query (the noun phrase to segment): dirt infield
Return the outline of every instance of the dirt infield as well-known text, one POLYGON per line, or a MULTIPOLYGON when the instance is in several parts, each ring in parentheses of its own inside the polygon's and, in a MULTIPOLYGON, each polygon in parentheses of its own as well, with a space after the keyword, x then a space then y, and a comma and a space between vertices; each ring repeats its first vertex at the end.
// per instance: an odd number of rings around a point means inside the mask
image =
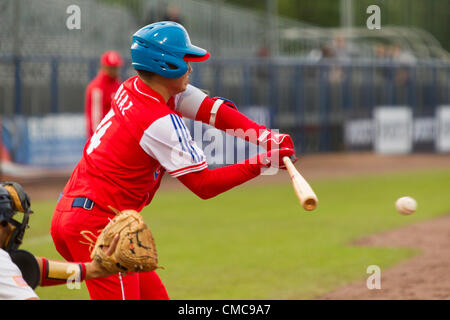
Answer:
POLYGON ((317 299, 356 299, 360 300, 385 299, 391 300, 398 299, 418 299, 423 300, 450 299, 450 250, 448 250, 450 243, 450 214, 439 218, 387 232, 366 237, 357 241, 355 245, 361 246, 384 247, 404 247, 418 249, 422 252, 413 258, 403 262, 388 270, 381 270, 381 289, 375 289, 369 290, 366 285, 366 280, 356 282, 320 297, 317 299))

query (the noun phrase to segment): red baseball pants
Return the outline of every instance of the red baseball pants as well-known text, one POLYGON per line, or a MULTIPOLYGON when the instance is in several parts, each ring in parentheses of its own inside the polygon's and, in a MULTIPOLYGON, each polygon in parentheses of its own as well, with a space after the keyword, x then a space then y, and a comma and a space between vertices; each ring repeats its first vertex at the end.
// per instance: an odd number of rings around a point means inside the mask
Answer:
MULTIPOLYGON (((97 204, 90 210, 77 207, 72 207, 73 198, 62 196, 58 203, 53 216, 51 226, 51 233, 56 249, 65 260, 72 262, 86 262, 91 261, 90 254, 96 239, 102 230, 115 215, 111 212, 99 207, 97 204)), ((165 300, 169 299, 167 292, 157 273, 153 272, 148 272, 121 274, 116 274, 108 277, 85 280, 91 300, 165 300)))

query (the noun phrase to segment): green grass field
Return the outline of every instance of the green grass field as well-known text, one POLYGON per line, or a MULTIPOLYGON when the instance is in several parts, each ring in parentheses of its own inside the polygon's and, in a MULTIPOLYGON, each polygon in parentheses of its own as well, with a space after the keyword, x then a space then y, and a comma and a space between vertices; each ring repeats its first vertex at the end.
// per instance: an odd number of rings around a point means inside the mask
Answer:
MULTIPOLYGON (((259 177, 260 185, 244 185, 210 200, 201 200, 188 191, 162 191, 157 194, 152 204, 142 212, 154 235, 158 249, 160 264, 166 268, 158 271, 172 299, 310 299, 355 280, 367 278, 366 267, 375 264, 383 269, 414 255, 417 251, 405 249, 352 247, 349 242, 360 237, 438 216, 450 212, 450 170, 434 170, 410 173, 377 175, 344 179, 316 180, 311 183, 319 198, 319 208, 311 213, 305 211, 299 206, 290 183, 263 185, 264 177, 259 177), (419 202, 418 211, 410 216, 402 216, 395 211, 394 203, 397 198, 404 195, 411 195, 419 202)), ((60 259, 49 234, 50 222, 55 202, 34 202, 32 206, 36 213, 31 219, 31 226, 26 235, 24 248, 37 255, 60 259)), ((81 289, 69 290, 65 286, 38 288, 37 292, 41 299, 88 299, 88 293, 84 284, 81 289)))

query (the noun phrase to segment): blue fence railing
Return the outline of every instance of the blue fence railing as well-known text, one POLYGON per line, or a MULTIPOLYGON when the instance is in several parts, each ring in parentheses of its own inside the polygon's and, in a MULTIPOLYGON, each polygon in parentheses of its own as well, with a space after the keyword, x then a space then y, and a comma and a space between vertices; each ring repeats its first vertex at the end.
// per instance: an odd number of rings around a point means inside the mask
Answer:
MULTIPOLYGON (((232 100, 239 106, 263 106, 269 108, 274 117, 273 124, 279 128, 294 133, 299 131, 298 138, 300 145, 308 132, 308 142, 304 141, 304 149, 310 148, 307 143, 314 144, 313 149, 322 150, 337 148, 342 124, 346 119, 371 116, 373 108, 380 105, 409 105, 417 116, 433 115, 436 107, 443 104, 450 104, 450 63, 439 61, 420 61, 414 64, 404 64, 385 61, 354 61, 345 63, 333 60, 324 60, 314 63, 299 59, 271 59, 249 58, 247 59, 213 59, 205 63, 194 63, 191 82, 195 85, 209 91, 211 95, 223 96, 232 100), (318 139, 312 138, 316 132, 318 139)), ((84 91, 88 83, 97 73, 98 59, 75 57, 26 57, 0 56, 0 107, 2 115, 42 115, 56 113, 79 113, 84 111, 84 91)), ((129 60, 121 72, 122 80, 135 74, 129 60)))

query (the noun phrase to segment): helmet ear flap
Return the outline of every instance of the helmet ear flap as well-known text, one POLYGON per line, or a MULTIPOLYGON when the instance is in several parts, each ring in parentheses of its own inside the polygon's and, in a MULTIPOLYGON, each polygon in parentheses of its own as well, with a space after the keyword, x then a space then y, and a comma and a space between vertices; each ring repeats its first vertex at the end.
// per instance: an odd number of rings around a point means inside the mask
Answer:
POLYGON ((188 70, 189 69, 186 62, 182 59, 177 58, 171 59, 170 58, 166 60, 168 61, 164 61, 162 67, 165 73, 165 76, 169 78, 176 78, 180 77, 185 74, 188 70))

